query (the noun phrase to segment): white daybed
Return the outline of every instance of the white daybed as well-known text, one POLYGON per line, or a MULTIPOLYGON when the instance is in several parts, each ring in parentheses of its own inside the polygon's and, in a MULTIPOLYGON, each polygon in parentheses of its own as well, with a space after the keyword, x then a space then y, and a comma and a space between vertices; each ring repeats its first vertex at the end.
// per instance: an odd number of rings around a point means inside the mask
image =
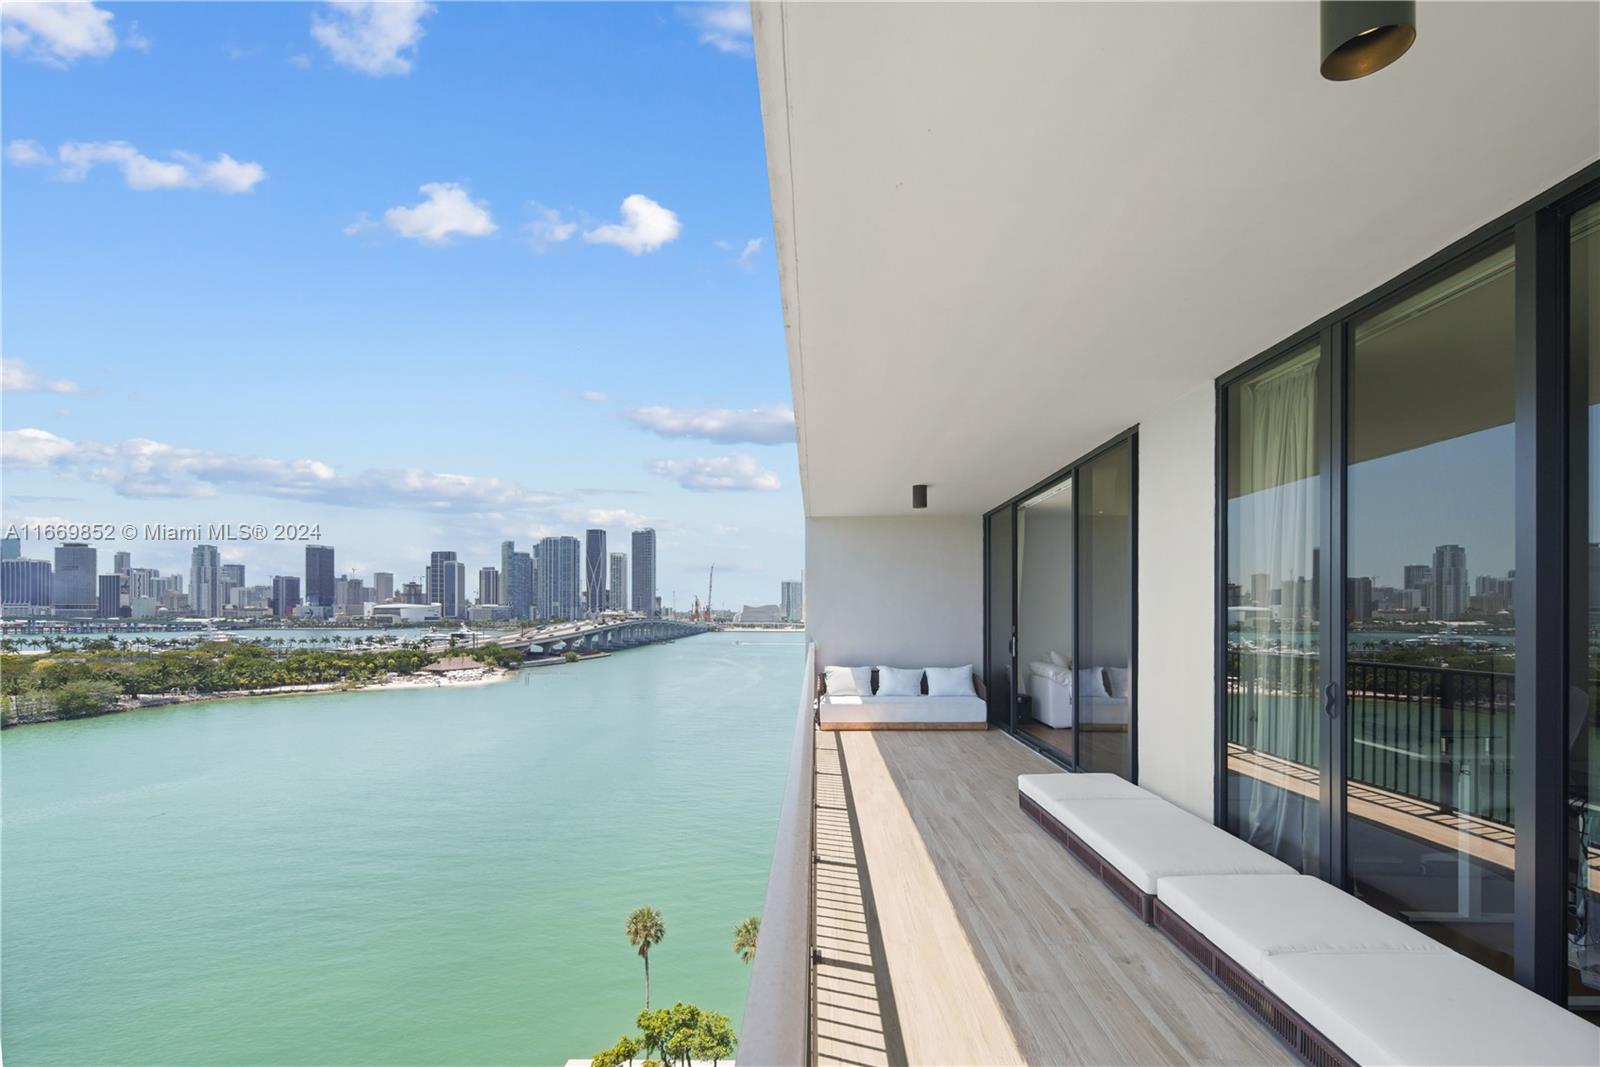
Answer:
POLYGON ((817 678, 817 721, 820 728, 830 730, 916 729, 926 730, 949 729, 987 729, 986 691, 981 680, 972 673, 972 695, 948 696, 930 696, 925 677, 918 695, 886 695, 878 693, 879 686, 878 671, 873 667, 871 693, 847 694, 831 694, 827 691, 826 672, 819 672, 817 678))
MULTIPOLYGON (((1126 686, 1126 671, 1119 669, 1088 668, 1077 672, 1085 690, 1079 708, 1080 725, 1086 729, 1127 729, 1130 723, 1130 703, 1127 692, 1119 691, 1126 686), (1093 678, 1089 675, 1099 675, 1102 685, 1092 686, 1093 678), (1094 695, 1090 689, 1102 689, 1107 695, 1094 695), (1112 682, 1120 678, 1120 685, 1112 682)), ((1051 727, 1072 728, 1074 671, 1069 667, 1041 661, 1029 664, 1023 690, 1031 697, 1033 718, 1051 727)))

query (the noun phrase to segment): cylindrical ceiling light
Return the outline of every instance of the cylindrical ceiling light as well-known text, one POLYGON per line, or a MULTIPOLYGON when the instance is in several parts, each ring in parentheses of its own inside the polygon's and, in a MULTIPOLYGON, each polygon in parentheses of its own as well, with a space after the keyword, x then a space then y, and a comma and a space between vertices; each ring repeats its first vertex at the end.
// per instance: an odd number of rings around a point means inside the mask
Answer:
POLYGON ((928 488, 927 484, 914 484, 912 488, 912 507, 915 509, 925 509, 927 506, 927 492, 928 488))
POLYGON ((1326 80, 1341 81, 1357 79, 1381 70, 1405 54, 1416 39, 1416 0, 1321 0, 1321 74, 1326 80))

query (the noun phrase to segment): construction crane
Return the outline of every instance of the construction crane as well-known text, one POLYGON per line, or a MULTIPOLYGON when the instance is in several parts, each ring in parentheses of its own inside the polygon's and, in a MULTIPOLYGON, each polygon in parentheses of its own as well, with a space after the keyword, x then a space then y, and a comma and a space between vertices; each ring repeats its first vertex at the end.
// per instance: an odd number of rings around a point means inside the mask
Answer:
POLYGON ((708 623, 712 621, 712 594, 714 579, 715 564, 713 563, 710 567, 708 578, 708 588, 704 608, 704 620, 708 623))

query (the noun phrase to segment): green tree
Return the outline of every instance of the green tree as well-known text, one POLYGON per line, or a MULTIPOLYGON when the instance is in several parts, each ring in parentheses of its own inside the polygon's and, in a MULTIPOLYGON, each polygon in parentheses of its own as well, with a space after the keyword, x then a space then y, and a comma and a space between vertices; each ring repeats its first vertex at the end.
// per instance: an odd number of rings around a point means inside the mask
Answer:
POLYGON ((663 940, 665 932, 663 919, 659 910, 649 907, 641 907, 632 912, 626 921, 626 934, 630 944, 636 947, 643 961, 644 973, 645 1011, 649 1012, 649 949, 663 940))
POLYGON ((614 1046, 598 1053, 591 1059, 591 1067, 624 1067, 637 1056, 641 1049, 640 1042, 624 1034, 614 1046))
POLYGON ((737 1044, 737 1039, 728 1016, 717 1012, 701 1011, 691 1042, 692 1057, 703 1060, 708 1059, 716 1065, 721 1059, 732 1056, 737 1044))
POLYGON ((569 663, 574 663, 578 661, 580 657, 576 651, 568 650, 563 655, 564 662, 569 663))
POLYGON ((735 926, 732 945, 733 951, 746 963, 751 962, 756 951, 761 919, 757 916, 750 916, 735 926))
POLYGON ((64 719, 99 714, 111 706, 118 694, 117 686, 108 682, 96 680, 75 680, 64 684, 55 690, 52 701, 53 710, 64 719))

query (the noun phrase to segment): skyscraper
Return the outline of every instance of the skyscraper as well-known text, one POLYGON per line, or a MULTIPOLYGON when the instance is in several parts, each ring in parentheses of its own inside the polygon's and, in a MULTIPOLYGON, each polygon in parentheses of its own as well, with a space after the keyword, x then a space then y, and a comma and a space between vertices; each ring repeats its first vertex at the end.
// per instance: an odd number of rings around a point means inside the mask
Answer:
POLYGON ((390 601, 394 594, 394 574, 390 572, 374 572, 373 579, 374 599, 376 603, 385 603, 390 601))
POLYGON ((305 568, 304 601, 309 607, 331 608, 335 606, 335 549, 331 546, 307 545, 305 552, 305 568))
POLYGON ((628 611, 628 599, 627 554, 620 552, 609 553, 610 573, 607 608, 613 611, 628 611))
POLYGON ((130 568, 128 575, 128 593, 130 600, 141 598, 159 598, 159 592, 157 585, 160 575, 158 570, 151 568, 130 568))
POLYGON ((295 610, 301 603, 300 588, 300 579, 296 576, 274 576, 272 583, 272 593, 271 606, 274 616, 282 618, 292 617, 295 610))
POLYGON ((520 620, 528 619, 532 613, 534 598, 533 562, 530 554, 516 551, 514 541, 507 540, 501 543, 501 566, 500 571, 501 593, 509 618, 520 620))
POLYGON ((537 595, 539 614, 543 619, 573 619, 579 617, 582 602, 580 596, 581 545, 577 538, 568 536, 543 538, 538 546, 537 595))
POLYGON ((195 615, 205 618, 219 617, 222 613, 220 596, 221 586, 219 552, 215 545, 196 545, 191 552, 190 597, 191 610, 195 615))
POLYGON ((131 569, 131 554, 127 551, 114 552, 114 562, 113 573, 126 577, 131 569))
POLYGON ((803 586, 800 580, 785 580, 781 583, 780 606, 783 620, 789 622, 803 622, 803 586))
POLYGON ((634 612, 650 617, 656 613, 656 534, 653 528, 646 528, 632 532, 632 588, 631 607, 634 612))
POLYGON ((1459 545, 1440 545, 1434 550, 1433 565, 1433 618, 1446 621, 1460 619, 1469 603, 1469 588, 1465 548, 1459 545))
POLYGON ((445 618, 465 618, 467 614, 467 598, 466 565, 458 560, 448 560, 441 563, 444 573, 443 586, 444 598, 441 602, 441 616, 445 618))
POLYGON ((477 602, 481 605, 502 605, 502 585, 500 572, 496 567, 486 566, 480 568, 478 575, 478 595, 477 602))
POLYGON ((587 529, 585 536, 585 572, 584 605, 586 613, 592 617, 606 609, 607 550, 606 545, 606 531, 602 529, 587 529))
POLYGON ((27 615, 48 614, 53 602, 52 568, 50 561, 25 558, 19 556, 0 560, 0 602, 6 615, 27 615))
POLYGON ((19 537, 6 537, 0 540, 0 560, 21 559, 21 542, 19 537))
POLYGON ((456 552, 440 550, 430 553, 430 561, 425 571, 424 582, 427 602, 440 604, 442 618, 455 618, 454 612, 446 610, 447 599, 452 606, 456 603, 452 586, 448 596, 446 586, 451 577, 447 573, 446 564, 457 561, 456 552))
POLYGON ((246 572, 244 564, 223 564, 221 568, 220 593, 220 603, 222 607, 244 607, 242 598, 246 585, 246 572))
POLYGON ((97 549, 85 543, 66 543, 54 550, 53 595, 55 615, 91 619, 98 611, 97 561, 97 549))
POLYGON ((122 576, 114 573, 98 576, 97 617, 105 619, 114 619, 120 617, 123 582, 122 576))

